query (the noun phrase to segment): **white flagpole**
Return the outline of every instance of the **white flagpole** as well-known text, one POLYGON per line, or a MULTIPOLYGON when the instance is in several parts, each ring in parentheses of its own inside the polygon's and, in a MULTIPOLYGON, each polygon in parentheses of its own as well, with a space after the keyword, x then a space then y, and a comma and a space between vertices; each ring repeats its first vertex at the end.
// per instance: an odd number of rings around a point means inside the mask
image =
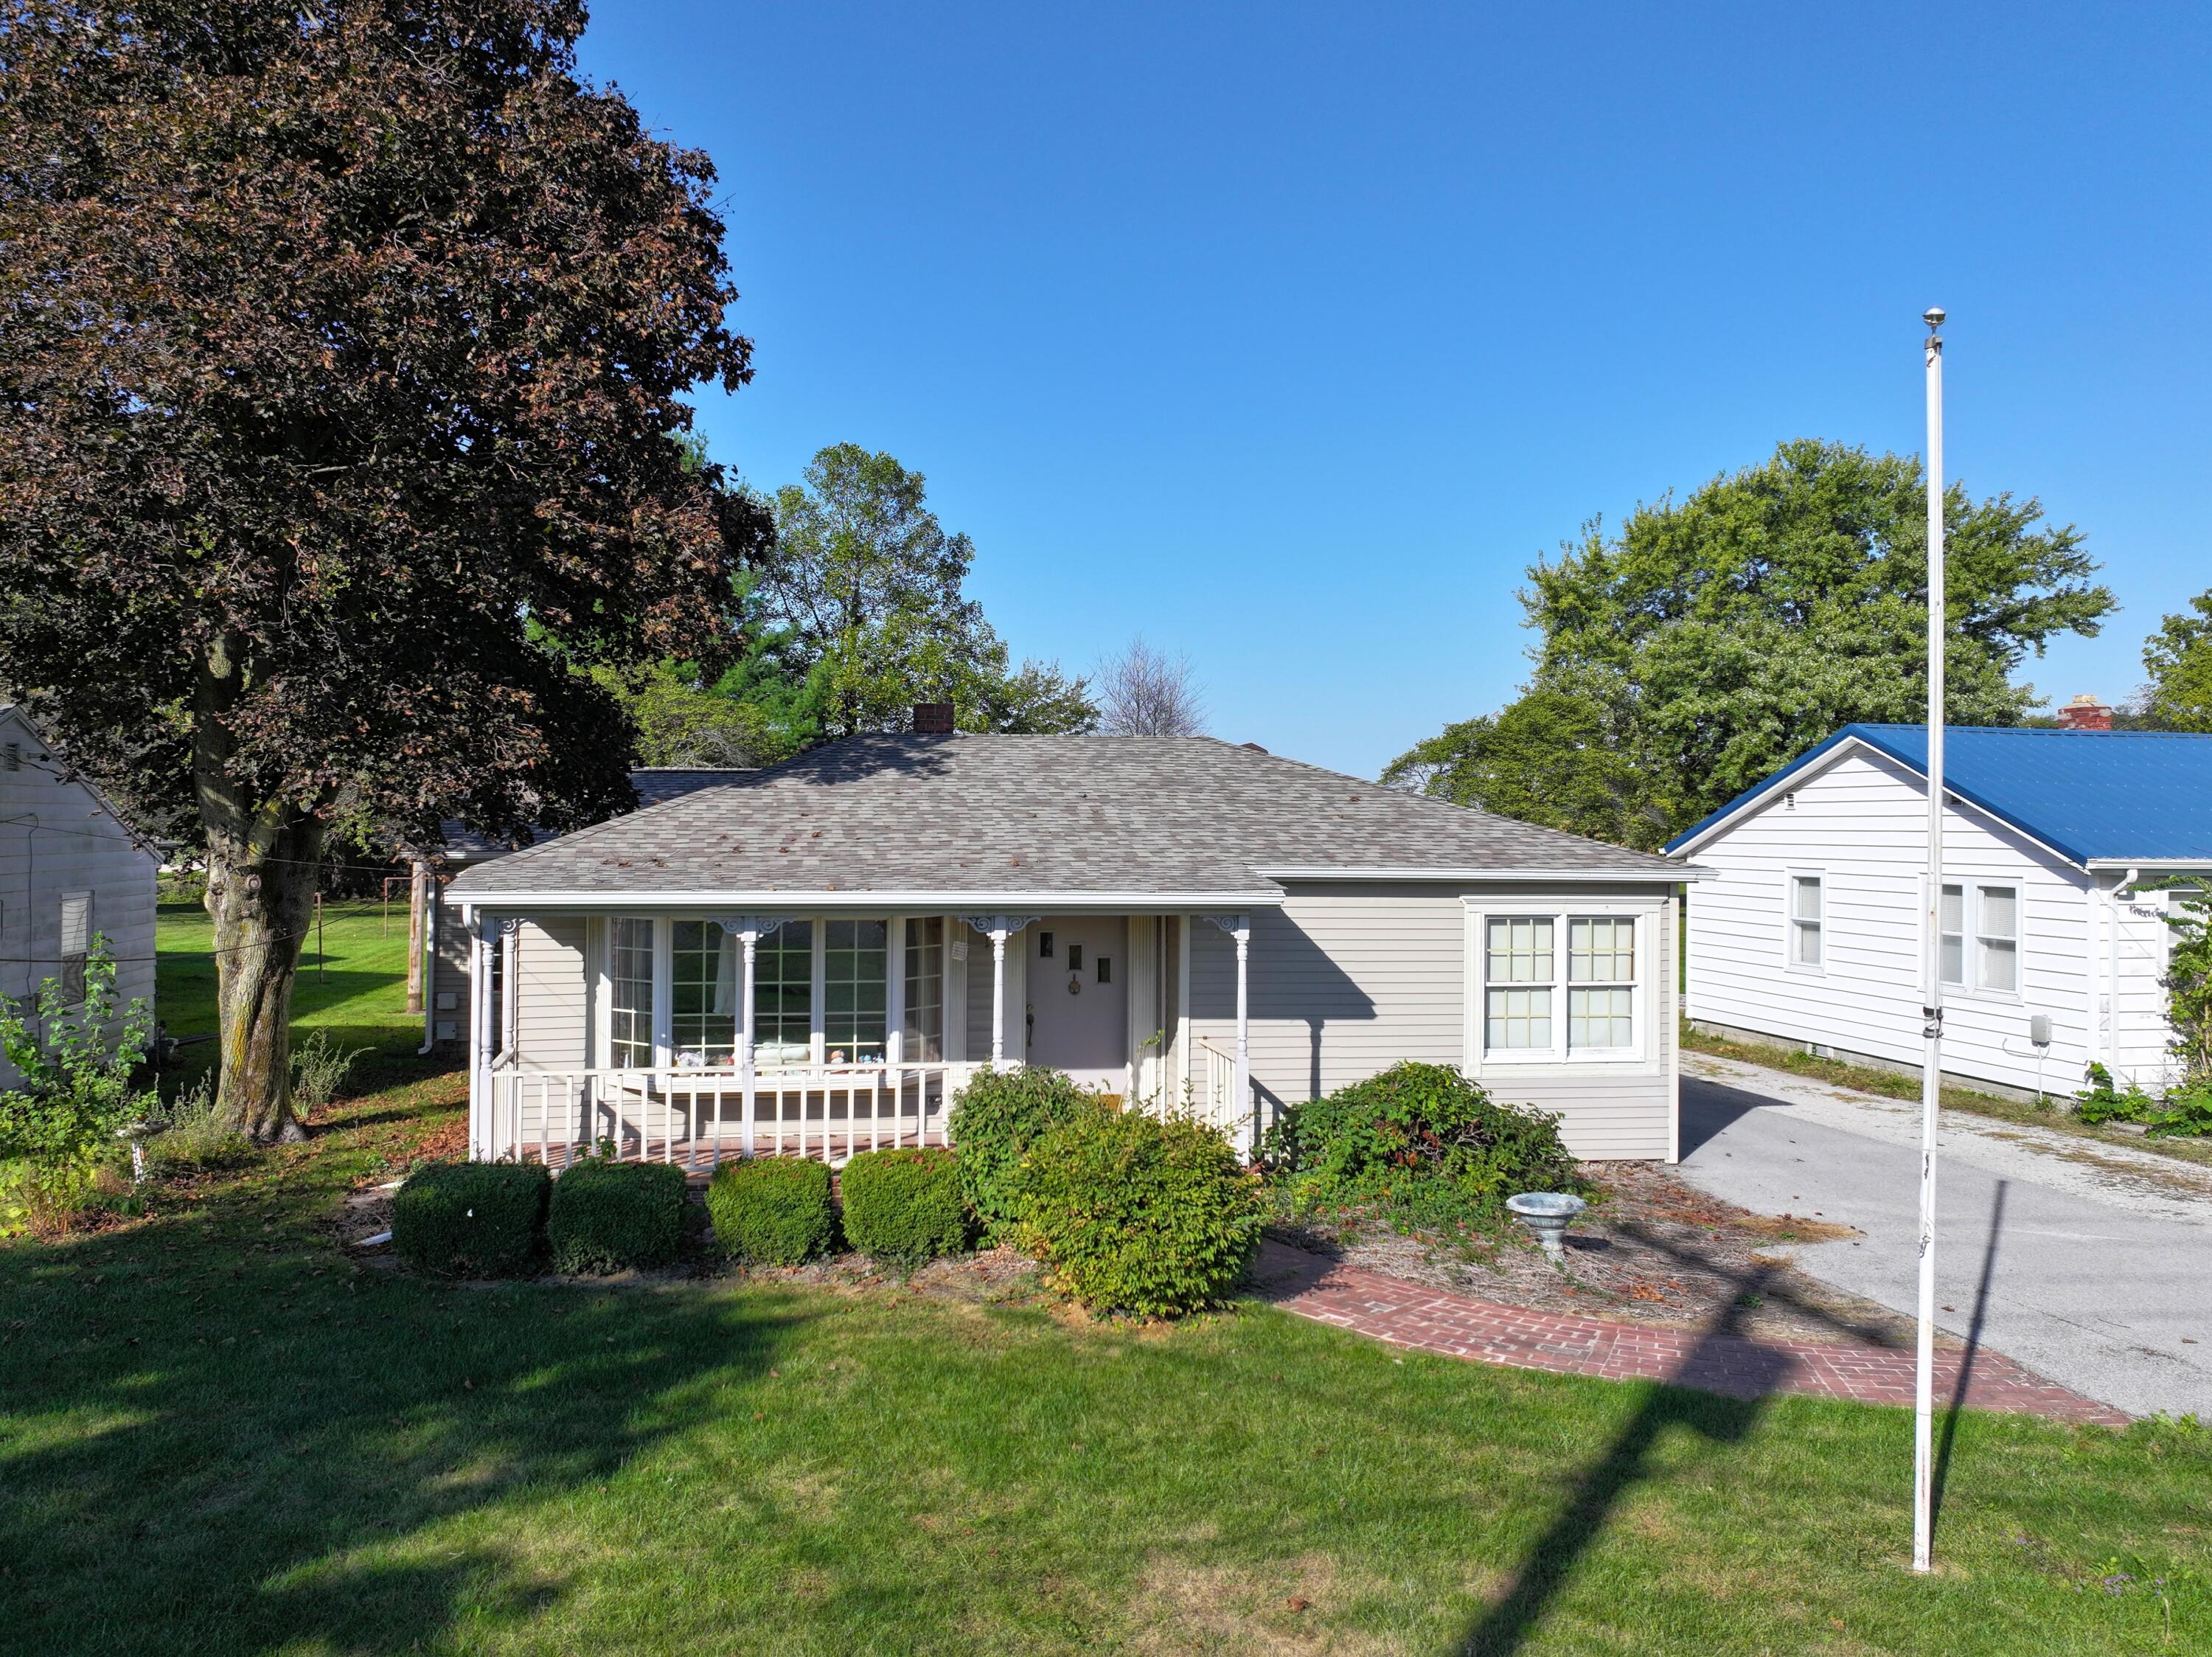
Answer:
POLYGON ((1938 332, 1946 317, 1941 308, 1930 308, 1923 317, 1930 330, 1925 345, 1927 424, 1928 665, 1927 759, 1928 859, 1923 944, 1923 1039, 1914 1460, 1915 1483, 1913 1569, 1923 1574, 1932 1569, 1932 1456, 1935 1282, 1935 1178, 1942 1065, 1942 936, 1944 783, 1944 639, 1946 621, 1943 543, 1942 341, 1938 332))

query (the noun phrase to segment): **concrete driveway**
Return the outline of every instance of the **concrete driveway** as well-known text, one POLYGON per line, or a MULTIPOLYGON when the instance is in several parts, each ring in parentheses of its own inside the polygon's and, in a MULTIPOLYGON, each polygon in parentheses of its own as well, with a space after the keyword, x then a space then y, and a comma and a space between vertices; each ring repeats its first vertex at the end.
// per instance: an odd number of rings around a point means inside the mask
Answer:
MULTIPOLYGON (((1947 1112, 1939 1148, 1937 1252, 1939 1324, 1954 1333, 1997 1351, 2069 1387, 2133 1414, 2194 1412, 2212 1422, 2212 1169, 2062 1133, 1947 1112)), ((1812 1276, 1910 1315, 1917 1305, 1918 1106, 1688 1052, 1682 1062, 1682 1175, 1710 1194, 1761 1212, 1814 1215, 1863 1230, 1864 1238, 1793 1248, 1797 1264, 1812 1276)))

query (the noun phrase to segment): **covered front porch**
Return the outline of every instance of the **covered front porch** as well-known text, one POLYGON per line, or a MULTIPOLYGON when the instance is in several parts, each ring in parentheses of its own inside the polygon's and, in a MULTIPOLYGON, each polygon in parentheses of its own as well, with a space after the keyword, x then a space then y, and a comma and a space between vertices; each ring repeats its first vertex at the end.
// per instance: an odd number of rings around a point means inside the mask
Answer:
POLYGON ((538 1161, 557 1168, 582 1155, 672 1162, 703 1173, 728 1156, 803 1155, 839 1163, 865 1150, 949 1143, 948 1117, 962 1087, 984 1066, 1054 1065, 1122 1107, 1191 1111, 1246 1148, 1255 1129, 1249 1068, 1249 912, 1139 909, 869 911, 826 894, 804 907, 719 916, 586 906, 464 910, 470 950, 471 1148, 477 1159, 538 1161), (1236 1015, 1231 1042, 1193 1039, 1190 946, 1196 928, 1218 928, 1234 942, 1236 1015))

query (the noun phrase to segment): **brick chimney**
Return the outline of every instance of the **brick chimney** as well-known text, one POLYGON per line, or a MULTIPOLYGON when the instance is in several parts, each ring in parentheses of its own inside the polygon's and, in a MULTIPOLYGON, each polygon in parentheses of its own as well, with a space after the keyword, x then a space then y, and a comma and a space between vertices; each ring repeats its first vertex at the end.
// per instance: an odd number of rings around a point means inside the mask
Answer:
POLYGON ((2059 728, 2070 731, 2109 732, 2112 729, 2113 710, 2109 706, 2100 704, 2094 695, 2084 693, 2075 696, 2056 716, 2059 728))
POLYGON ((915 734, 950 734, 955 732, 955 705, 950 702, 932 702, 912 704, 912 729, 915 734))

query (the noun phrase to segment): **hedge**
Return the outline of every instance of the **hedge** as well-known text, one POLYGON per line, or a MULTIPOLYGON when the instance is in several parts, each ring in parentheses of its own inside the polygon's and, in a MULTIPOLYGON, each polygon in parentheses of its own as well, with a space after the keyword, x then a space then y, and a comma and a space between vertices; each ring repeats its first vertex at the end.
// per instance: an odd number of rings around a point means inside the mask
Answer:
POLYGON ((545 1221, 550 1181, 546 1169, 539 1164, 468 1163, 434 1165, 414 1174, 394 1196, 393 1245, 400 1257, 420 1270, 449 1275, 501 1276, 523 1272, 534 1264, 545 1221))
POLYGON ((852 1246, 880 1259, 907 1267, 965 1248, 968 1234, 967 1208, 962 1192, 957 1157, 952 1151, 936 1148, 899 1148, 856 1154, 844 1166, 840 1180, 844 1234, 852 1246))
POLYGON ((1290 1106, 1266 1140, 1267 1159, 1286 1183, 1293 1212, 1352 1206, 1375 1208, 1407 1228, 1462 1227, 1495 1231, 1509 1221, 1504 1199, 1525 1191, 1576 1191, 1584 1187, 1552 1113, 1500 1103, 1453 1067, 1407 1061, 1315 1101, 1290 1106))
POLYGON ((574 1164, 553 1184, 547 1221, 547 1238, 556 1269, 568 1273, 608 1272, 664 1265, 674 1260, 681 1242, 686 1191, 685 1171, 670 1164, 628 1163, 590 1158, 574 1164))
POLYGON ((1042 1254, 1060 1286, 1091 1308, 1152 1317, 1175 1315, 1215 1302, 1237 1283, 1257 1246, 1262 1222, 1255 1178, 1245 1173, 1221 1135, 1195 1120, 1096 1110, 1078 1116, 1035 1142, 1020 1164, 1016 1179, 1022 1236, 1042 1254))
POLYGON ((711 1179, 706 1200, 718 1243, 729 1253, 760 1264, 795 1264, 830 1248, 836 1234, 830 1173, 825 1163, 799 1157, 769 1157, 724 1162, 711 1179))
POLYGON ((1013 1183, 1023 1154, 1043 1135, 1079 1116, 1103 1110, 1098 1097, 1060 1071, 1046 1067, 1027 1067, 1009 1072, 987 1069, 977 1074, 960 1093, 946 1125, 957 1154, 962 1192, 988 1235, 998 1241, 1017 1217, 1013 1183))

